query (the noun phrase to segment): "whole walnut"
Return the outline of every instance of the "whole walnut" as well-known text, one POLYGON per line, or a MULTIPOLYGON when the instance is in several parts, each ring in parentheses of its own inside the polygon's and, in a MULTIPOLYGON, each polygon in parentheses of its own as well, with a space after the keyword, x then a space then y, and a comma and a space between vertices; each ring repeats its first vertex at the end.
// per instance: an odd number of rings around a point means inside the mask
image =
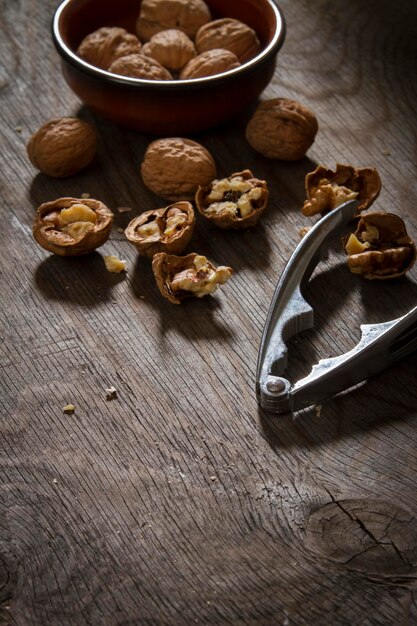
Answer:
POLYGON ((89 63, 106 71, 116 59, 132 54, 139 53, 141 49, 141 44, 137 37, 133 34, 128 33, 125 29, 116 27, 103 27, 84 37, 76 53, 89 63))
POLYGON ((177 29, 168 29, 155 34, 148 43, 144 44, 142 50, 142 54, 152 57, 156 60, 164 67, 170 70, 177 71, 182 69, 190 60, 196 56, 196 51, 193 43, 189 37, 182 31, 177 29))
POLYGON ((115 74, 136 78, 141 78, 153 80, 168 80, 172 79, 170 72, 159 64, 154 58, 139 54, 135 54, 119 58, 110 66, 109 71, 115 74))
POLYGON ((87 123, 76 118, 65 118, 50 119, 31 137, 27 146, 27 152, 31 163, 43 173, 57 178, 70 176, 89 165, 95 156, 96 144, 96 134, 92 127, 87 123))
POLYGON ((248 124, 246 130, 246 137, 249 143, 256 151, 269 158, 291 161, 301 159, 313 143, 318 130, 318 123, 315 114, 306 107, 297 101, 285 98, 276 98, 260 103, 248 124))
POLYGON ((210 9, 203 0, 142 0, 140 11, 136 26, 136 31, 139 38, 143 41, 148 41, 155 34, 163 30, 175 28, 184 31, 189 37, 194 38, 199 28, 211 19, 210 9))
POLYGON ((257 55, 260 50, 260 44, 256 32, 247 25, 237 19, 227 18, 222 18, 210 22, 202 26, 199 30, 196 36, 195 43, 198 54, 216 48, 221 48, 226 49, 232 52, 237 56, 242 64, 257 55))
POLYGON ((224 49, 213 49, 200 54, 188 62, 181 72, 179 78, 182 79, 190 79, 219 74, 240 66, 240 62, 234 53, 224 49))
POLYGON ((205 186, 216 177, 216 166, 210 153, 202 146, 192 140, 174 137, 155 140, 147 148, 141 167, 141 172, 144 184, 152 191, 163 198, 171 201, 186 200, 192 200, 199 185, 205 186))

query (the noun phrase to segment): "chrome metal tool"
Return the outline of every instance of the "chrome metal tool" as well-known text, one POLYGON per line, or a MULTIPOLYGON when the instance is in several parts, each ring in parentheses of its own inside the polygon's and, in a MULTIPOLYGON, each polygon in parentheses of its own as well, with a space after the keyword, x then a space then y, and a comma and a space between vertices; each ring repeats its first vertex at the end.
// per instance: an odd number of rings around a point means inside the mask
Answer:
POLYGON ((259 402, 263 409, 272 413, 294 412, 351 387, 377 373, 417 349, 417 305, 405 315, 389 322, 361 326, 362 337, 358 344, 346 354, 318 361, 308 376, 292 385, 283 375, 287 364, 287 340, 294 335, 315 325, 313 309, 304 298, 303 291, 321 257, 323 250, 329 242, 343 234, 348 224, 354 217, 357 207, 357 201, 349 201, 335 209, 320 220, 305 236, 297 247, 284 270, 273 296, 261 342, 258 359, 256 379, 256 391, 259 402))

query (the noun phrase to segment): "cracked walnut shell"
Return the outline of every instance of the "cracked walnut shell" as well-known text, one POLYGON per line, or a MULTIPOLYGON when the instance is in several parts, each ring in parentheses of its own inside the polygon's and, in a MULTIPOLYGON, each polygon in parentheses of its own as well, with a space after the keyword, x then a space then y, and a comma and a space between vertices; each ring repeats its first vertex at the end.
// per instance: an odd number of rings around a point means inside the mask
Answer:
POLYGON ((246 170, 232 174, 227 178, 212 181, 208 186, 198 188, 195 199, 199 212, 222 229, 242 229, 255 225, 259 220, 267 205, 268 199, 268 190, 266 181, 255 178, 250 170, 246 170))
POLYGON ((78 55, 90 64, 107 71, 113 62, 119 58, 133 54, 139 53, 141 49, 141 43, 135 35, 128 33, 125 29, 116 27, 102 27, 85 37, 76 51, 78 55))
POLYGON ((197 50, 199 54, 212 49, 226 49, 234 53, 241 63, 248 61, 259 53, 261 48, 256 32, 246 24, 236 19, 230 18, 223 18, 209 22, 200 28, 196 36, 195 43, 197 50))
POLYGON ((96 146, 96 134, 92 127, 87 123, 76 118, 66 117, 49 120, 30 138, 27 147, 28 157, 33 165, 43 173, 56 178, 71 176, 89 165, 95 156, 96 146))
POLYGON ((313 143, 318 130, 318 122, 313 112, 297 101, 285 98, 274 98, 260 103, 248 124, 246 130, 246 137, 250 145, 257 151, 267 158, 289 161, 302 159, 313 143))
POLYGON ((44 249, 61 256, 77 256, 89 253, 105 243, 110 234, 113 218, 113 214, 107 206, 95 199, 81 199, 66 197, 42 204, 37 210, 33 226, 33 235, 38 244, 44 249))
POLYGON ((306 176, 305 183, 307 198, 302 208, 302 213, 308 216, 329 211, 349 200, 356 199, 358 203, 357 215, 369 207, 379 195, 381 187, 381 181, 376 168, 355 168, 350 165, 337 164, 335 172, 320 165, 306 176))
POLYGON ((156 59, 140 54, 133 54, 128 56, 122 57, 113 62, 109 68, 109 72, 120 75, 135 78, 141 78, 151 80, 171 80, 172 76, 168 70, 160 65, 160 64, 156 59))
POLYGON ((218 286, 225 283, 231 276, 233 271, 231 267, 223 266, 215 267, 206 257, 193 253, 183 256, 170 255, 165 253, 160 253, 153 256, 152 268, 160 293, 173 304, 180 304, 185 298, 196 297, 200 298, 213 293, 217 290, 218 286))
POLYGON ((179 77, 181 79, 193 79, 206 76, 210 76, 220 74, 240 66, 240 62, 234 53, 224 49, 213 49, 202 53, 190 60, 182 70, 179 77))
POLYGON ((142 50, 142 54, 149 56, 155 59, 164 67, 173 71, 179 71, 192 59, 196 56, 195 46, 191 40, 183 31, 176 29, 168 29, 155 34, 148 43, 144 44, 142 50))
POLYGON ((211 19, 210 9, 203 0, 142 0, 139 17, 136 24, 136 32, 141 41, 148 41, 152 36, 161 31, 174 28, 183 31, 193 40, 199 28, 211 19))
POLYGON ((144 184, 152 191, 163 198, 174 202, 180 200, 192 200, 198 187, 206 185, 216 177, 216 167, 212 155, 201 145, 189 139, 173 137, 155 140, 148 146, 141 167, 141 172, 144 184))
POLYGON ((130 222, 125 231, 128 241, 135 245, 139 253, 147 257, 153 257, 156 253, 165 252, 171 254, 179 254, 186 248, 192 236, 195 223, 195 217, 192 205, 186 201, 181 201, 164 208, 144 212, 130 222))
POLYGON ((387 280, 403 276, 413 265, 416 258, 416 248, 414 243, 407 233, 404 221, 398 216, 392 213, 374 212, 361 216, 355 232, 344 240, 345 250, 348 256, 347 260, 350 271, 369 279, 387 280))

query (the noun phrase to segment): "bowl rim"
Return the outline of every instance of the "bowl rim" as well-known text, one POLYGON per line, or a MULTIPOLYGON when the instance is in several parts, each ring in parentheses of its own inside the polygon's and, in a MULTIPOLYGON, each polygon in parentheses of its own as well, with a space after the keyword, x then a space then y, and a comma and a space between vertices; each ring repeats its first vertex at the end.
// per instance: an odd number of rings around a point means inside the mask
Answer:
POLYGON ((155 89, 163 91, 170 91, 180 89, 193 89, 205 86, 215 86, 227 82, 230 77, 237 77, 257 68, 276 54, 284 43, 286 32, 285 18, 279 6, 272 0, 264 0, 274 12, 276 20, 276 29, 273 37, 267 46, 256 56, 238 67, 216 75, 198 78, 182 80, 156 80, 130 77, 114 74, 88 63, 74 53, 61 37, 60 26, 62 15, 67 6, 75 0, 63 0, 54 13, 51 26, 53 42, 61 57, 81 71, 97 79, 101 79, 109 84, 136 87, 140 86, 146 89, 155 89))

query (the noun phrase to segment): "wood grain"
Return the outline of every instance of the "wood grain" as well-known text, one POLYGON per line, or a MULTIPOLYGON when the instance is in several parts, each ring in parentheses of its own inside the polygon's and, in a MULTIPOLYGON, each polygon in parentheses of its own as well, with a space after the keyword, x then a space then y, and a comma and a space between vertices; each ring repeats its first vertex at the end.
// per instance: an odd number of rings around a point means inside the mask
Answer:
MULTIPOLYGON (((417 238, 417 79, 417 6, 411 1, 281 0, 289 32, 273 79, 262 97, 293 97, 310 106, 318 115, 320 131, 308 157, 297 163, 271 162, 252 151, 243 137, 249 112, 228 125, 194 137, 214 154, 220 176, 248 167, 270 184, 271 204, 259 227, 243 233, 226 233, 200 222, 191 248, 235 269, 234 279, 212 298, 175 307, 160 299, 147 261, 139 259, 120 231, 136 213, 160 206, 160 200, 144 188, 138 167, 151 137, 119 129, 82 107, 63 81, 48 30, 56 0, 0 0, 1 193, 2 197, 1 331, 0 546, 0 621, 26 626, 142 625, 146 626, 233 625, 383 626, 416 624, 417 411, 416 354, 363 385, 292 417, 272 418, 258 410, 253 389, 258 346, 269 303, 280 272, 299 239, 298 229, 310 222, 299 213, 304 197, 304 175, 319 163, 333 167, 336 162, 378 167, 384 186, 376 207, 402 214, 412 237, 417 238), (37 247, 30 234, 34 210, 41 202, 87 192, 113 207, 132 206, 132 212, 118 215, 111 239, 100 251, 83 259, 57 259, 37 247), (35 172, 26 158, 26 140, 48 118, 61 115, 79 115, 94 125, 100 138, 98 159, 88 170, 69 179, 53 180, 35 172), (127 277, 107 274, 102 255, 115 253, 128 260, 127 277), (119 391, 116 399, 108 402, 104 389, 112 385, 119 391), (69 401, 77 407, 72 417, 61 410, 69 401)), ((364 283, 347 272, 340 254, 334 250, 312 278, 308 296, 317 314, 316 328, 291 342, 288 376, 297 381, 319 358, 342 353, 358 341, 360 323, 386 320, 406 312, 417 300, 416 270, 393 284, 364 283)))

